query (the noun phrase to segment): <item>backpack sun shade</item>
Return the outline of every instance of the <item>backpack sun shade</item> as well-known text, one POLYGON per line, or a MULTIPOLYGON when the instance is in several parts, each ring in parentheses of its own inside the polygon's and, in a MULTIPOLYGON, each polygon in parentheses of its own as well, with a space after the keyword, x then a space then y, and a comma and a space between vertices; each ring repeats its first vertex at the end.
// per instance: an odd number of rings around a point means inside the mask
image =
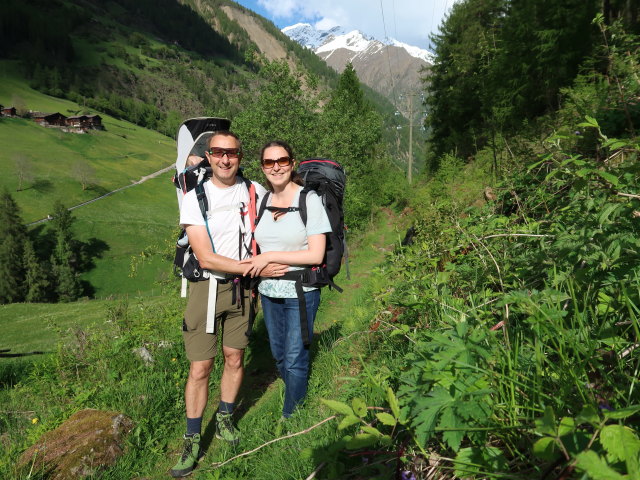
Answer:
POLYGON ((343 257, 345 258, 347 277, 349 279, 348 256, 348 250, 346 244, 343 203, 346 181, 346 177, 343 167, 336 161, 325 158, 310 158, 300 162, 296 171, 304 181, 304 186, 300 194, 298 207, 279 208, 267 206, 269 194, 265 195, 262 199, 256 220, 256 226, 265 210, 284 213, 298 211, 304 225, 307 225, 307 208, 306 199, 309 191, 314 191, 321 199, 331 226, 331 232, 326 233, 326 248, 322 264, 299 270, 291 271, 278 279, 295 281, 295 286, 299 304, 302 337, 304 345, 309 345, 310 332, 308 330, 307 315, 303 287, 315 287, 320 288, 328 286, 342 293, 342 289, 334 283, 333 278, 339 273, 343 257))
MULTIPOLYGON (((208 220, 209 215, 215 212, 237 209, 242 219, 243 224, 247 224, 244 217, 248 214, 248 224, 253 232, 255 225, 257 195, 255 187, 249 180, 241 177, 249 192, 249 206, 242 203, 235 205, 216 206, 210 208, 204 184, 212 176, 212 170, 204 155, 211 137, 217 131, 229 130, 231 122, 224 118, 200 117, 184 121, 178 129, 176 169, 173 182, 176 187, 179 207, 181 207, 183 198, 190 190, 195 189, 198 202, 210 240, 212 238, 208 220)), ((184 228, 177 239, 174 267, 182 278, 181 296, 186 298, 188 282, 210 280, 207 310, 206 333, 215 333, 216 329, 215 319, 217 294, 217 284, 232 281, 234 285, 233 301, 240 308, 244 309, 244 287, 252 290, 250 305, 248 336, 251 332, 255 313, 257 298, 254 287, 243 284, 238 276, 211 272, 201 267, 190 245, 184 228)), ((242 249, 246 247, 243 240, 243 233, 241 228, 239 234, 239 254, 242 258, 242 249)), ((251 252, 254 256, 258 251, 253 237, 251 243, 251 252)), ((212 251, 217 252, 211 240, 212 251)))

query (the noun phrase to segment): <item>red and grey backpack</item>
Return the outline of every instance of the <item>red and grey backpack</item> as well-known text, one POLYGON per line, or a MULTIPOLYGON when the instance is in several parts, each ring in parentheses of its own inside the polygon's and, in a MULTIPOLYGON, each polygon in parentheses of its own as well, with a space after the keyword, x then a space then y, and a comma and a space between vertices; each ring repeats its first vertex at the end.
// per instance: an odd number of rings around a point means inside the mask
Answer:
POLYGON ((263 197, 256 219, 256 226, 265 210, 287 212, 298 211, 304 225, 307 225, 307 210, 306 199, 309 191, 314 191, 321 199, 331 225, 331 232, 326 233, 326 249, 322 264, 299 270, 292 271, 278 278, 284 280, 294 280, 300 307, 300 315, 303 343, 308 346, 310 336, 307 329, 306 304, 302 287, 315 287, 320 288, 328 286, 340 292, 344 291, 333 280, 340 270, 344 257, 346 265, 348 279, 348 251, 346 243, 346 229, 344 223, 343 201, 346 183, 346 175, 342 166, 336 161, 325 158, 310 158, 300 162, 297 168, 297 172, 305 182, 300 195, 298 207, 281 208, 277 207, 267 207, 269 193, 263 197))

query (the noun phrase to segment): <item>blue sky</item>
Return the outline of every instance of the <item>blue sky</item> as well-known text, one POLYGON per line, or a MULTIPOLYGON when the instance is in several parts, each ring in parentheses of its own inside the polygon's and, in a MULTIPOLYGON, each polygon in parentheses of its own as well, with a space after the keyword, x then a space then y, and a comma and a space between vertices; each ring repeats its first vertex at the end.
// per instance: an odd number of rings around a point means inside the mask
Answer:
POLYGON ((271 20, 280 28, 300 22, 310 23, 318 28, 324 29, 339 25, 348 30, 357 29, 382 41, 386 37, 394 38, 405 43, 427 49, 429 45, 428 36, 430 32, 436 32, 442 20, 455 0, 234 0, 240 4, 271 20))

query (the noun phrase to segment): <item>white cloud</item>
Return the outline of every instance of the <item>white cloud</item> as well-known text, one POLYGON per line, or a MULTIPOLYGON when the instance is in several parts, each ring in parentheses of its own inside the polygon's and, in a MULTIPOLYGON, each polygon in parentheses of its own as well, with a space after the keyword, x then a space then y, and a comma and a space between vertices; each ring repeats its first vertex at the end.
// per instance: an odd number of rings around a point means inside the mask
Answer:
POLYGON ((328 30, 336 26, 340 25, 338 21, 332 18, 330 18, 324 17, 319 21, 315 23, 314 27, 319 30, 328 30))
POLYGON ((303 22, 314 24, 318 28, 330 28, 338 24, 347 30, 356 29, 382 40, 386 37, 395 38, 406 43, 426 48, 428 44, 428 34, 437 30, 444 16, 456 0, 377 0, 258 0, 259 4, 280 24, 303 22))
POLYGON ((299 9, 299 1, 295 0, 279 0, 275 1, 269 0, 258 0, 258 4, 262 6, 272 15, 277 18, 287 18, 296 16, 299 9))

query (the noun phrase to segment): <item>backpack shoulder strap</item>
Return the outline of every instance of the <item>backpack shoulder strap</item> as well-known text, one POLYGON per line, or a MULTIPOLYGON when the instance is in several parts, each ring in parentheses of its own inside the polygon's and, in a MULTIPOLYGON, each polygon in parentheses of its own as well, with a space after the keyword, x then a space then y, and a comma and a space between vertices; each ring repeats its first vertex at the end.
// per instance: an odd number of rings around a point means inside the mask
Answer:
POLYGON ((215 254, 216 252, 208 222, 208 215, 209 207, 203 180, 203 182, 196 183, 195 189, 198 202, 202 214, 204 219, 207 232, 211 243, 212 250, 215 254))
POLYGON ((267 191, 266 195, 264 195, 260 204, 260 206, 255 219, 254 225, 257 226, 266 208, 271 192, 267 191))
POLYGON ((300 193, 299 200, 299 210, 300 216, 304 226, 306 227, 307 223, 307 195, 309 191, 307 188, 303 188, 300 193))
POLYGON ((196 196, 199 204, 202 215, 206 219, 208 215, 209 207, 205 189, 204 182, 199 182, 195 187, 196 196))
POLYGON ((249 194, 249 202, 248 209, 250 228, 252 233, 251 244, 251 250, 253 256, 257 255, 257 244, 253 233, 255 230, 257 223, 257 213, 256 208, 258 195, 257 194, 255 184, 240 174, 240 177, 244 182, 249 194))

